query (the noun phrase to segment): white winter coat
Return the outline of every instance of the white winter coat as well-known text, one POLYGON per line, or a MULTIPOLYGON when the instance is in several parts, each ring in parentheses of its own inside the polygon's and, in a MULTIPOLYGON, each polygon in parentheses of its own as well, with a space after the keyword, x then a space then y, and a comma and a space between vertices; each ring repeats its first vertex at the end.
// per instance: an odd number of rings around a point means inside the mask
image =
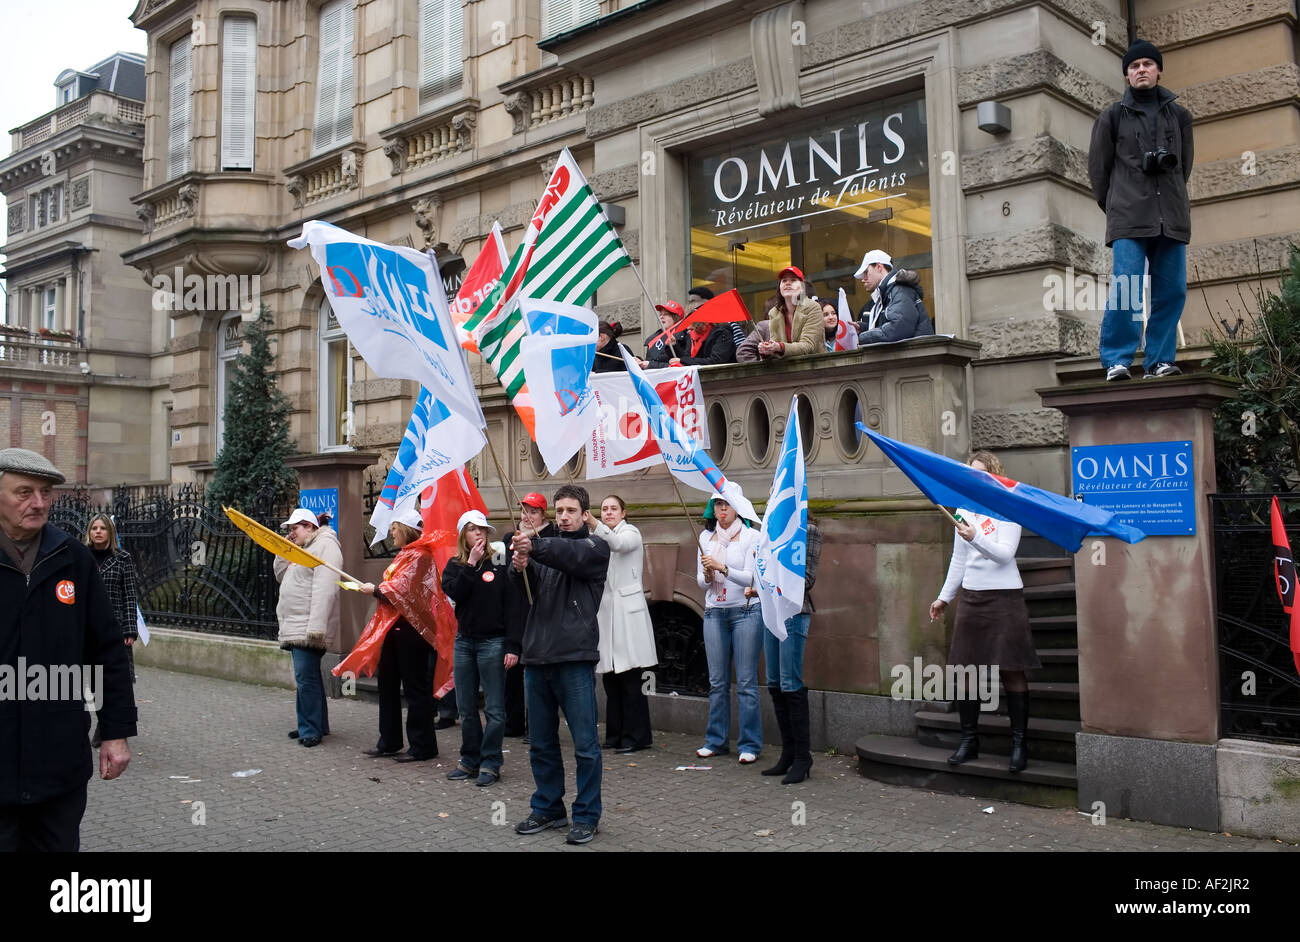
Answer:
MULTIPOLYGON (((283 648, 298 647, 338 652, 340 639, 338 574, 323 565, 311 568, 291 563, 277 556, 273 563, 275 575, 280 584, 280 592, 276 612, 280 628, 278 640, 283 648)), ((338 538, 330 526, 321 526, 303 549, 334 566, 342 568, 342 554, 338 538)))
POLYGON ((641 535, 636 527, 625 520, 612 529, 602 522, 597 523, 595 534, 609 545, 611 552, 604 591, 598 613, 599 635, 599 659, 596 669, 597 673, 619 673, 633 669, 654 667, 658 662, 653 627, 642 587, 643 548, 641 535))

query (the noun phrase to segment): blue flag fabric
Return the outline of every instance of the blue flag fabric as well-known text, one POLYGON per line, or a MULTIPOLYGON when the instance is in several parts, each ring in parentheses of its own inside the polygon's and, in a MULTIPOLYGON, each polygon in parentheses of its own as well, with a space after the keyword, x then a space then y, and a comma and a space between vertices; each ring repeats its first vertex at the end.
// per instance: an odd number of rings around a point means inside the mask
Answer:
POLYGON ((802 610, 805 590, 808 499, 806 473, 801 444, 796 395, 792 400, 781 452, 760 530, 760 539, 756 557, 756 579, 765 627, 780 640, 786 639, 785 621, 802 610))
POLYGON ((978 470, 949 458, 880 435, 859 422, 855 426, 870 438, 901 471, 936 505, 961 506, 974 512, 1013 522, 1072 552, 1078 552, 1086 536, 1112 536, 1132 544, 1144 539, 1146 534, 1132 526, 1119 523, 1111 512, 1001 476, 978 470))

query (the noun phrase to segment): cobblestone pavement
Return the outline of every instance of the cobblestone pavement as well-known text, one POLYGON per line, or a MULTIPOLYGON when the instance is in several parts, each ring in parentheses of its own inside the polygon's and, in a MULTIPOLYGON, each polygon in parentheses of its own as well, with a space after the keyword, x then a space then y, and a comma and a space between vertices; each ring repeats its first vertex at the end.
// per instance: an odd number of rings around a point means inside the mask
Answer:
MULTIPOLYGON (((332 733, 319 748, 304 749, 286 737, 294 722, 294 692, 142 667, 136 689, 142 735, 130 741, 133 754, 128 772, 114 783, 92 778, 81 838, 84 851, 159 850, 512 850, 574 852, 640 850, 947 850, 1228 851, 1293 849, 1274 842, 1112 819, 1102 827, 1070 809, 1044 809, 881 784, 859 776, 852 758, 817 755, 812 779, 789 788, 758 773, 775 759, 770 749, 756 766, 742 768, 730 757, 715 760, 711 771, 674 771, 675 767, 692 763, 699 736, 657 732, 653 751, 604 758, 604 813, 595 842, 582 848, 566 847, 561 830, 520 838, 511 827, 526 816, 533 787, 524 744, 508 738, 503 779, 491 789, 446 781, 459 748, 459 727, 438 732, 441 757, 430 762, 402 764, 361 756, 377 739, 377 704, 334 700, 329 705, 332 733), (233 773, 254 769, 258 773, 238 778, 233 773)), ((572 752, 565 732, 566 802, 574 795, 572 752)))

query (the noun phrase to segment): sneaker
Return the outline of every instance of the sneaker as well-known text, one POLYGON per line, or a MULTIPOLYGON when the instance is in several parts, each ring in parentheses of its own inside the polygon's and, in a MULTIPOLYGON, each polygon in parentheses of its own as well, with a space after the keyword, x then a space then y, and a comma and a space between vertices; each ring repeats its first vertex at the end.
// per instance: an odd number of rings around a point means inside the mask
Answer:
POLYGON ((299 739, 299 733, 296 729, 288 732, 288 739, 295 740, 299 739))
POLYGON ((447 779, 453 781, 463 781, 476 778, 479 774, 478 769, 470 770, 458 765, 456 769, 446 775, 447 779))
POLYGON ((531 812, 529 817, 515 826, 515 833, 522 835, 528 835, 535 834, 548 829, 563 828, 569 824, 566 816, 555 818, 545 818, 540 816, 535 812, 531 812))
POLYGON ((594 837, 598 828, 594 825, 583 823, 575 823, 569 832, 566 838, 566 844, 579 845, 589 843, 594 837))
POLYGON ((1152 369, 1144 373, 1144 378, 1160 378, 1179 375, 1182 373, 1181 369, 1172 363, 1161 363, 1154 365, 1152 369))
POLYGON ((1106 381, 1111 382, 1116 381, 1131 380, 1131 375, 1129 369, 1122 364, 1116 364, 1109 368, 1106 374, 1106 381))
POLYGON ((758 757, 754 754, 749 752, 741 752, 738 758, 739 764, 744 765, 751 764, 757 761, 758 757))
POLYGON ((482 770, 478 776, 476 783, 476 787, 489 787, 497 783, 500 777, 499 773, 488 770, 482 770))
POLYGON ((298 739, 298 744, 304 747, 311 748, 320 745, 321 739, 317 737, 306 737, 298 739))

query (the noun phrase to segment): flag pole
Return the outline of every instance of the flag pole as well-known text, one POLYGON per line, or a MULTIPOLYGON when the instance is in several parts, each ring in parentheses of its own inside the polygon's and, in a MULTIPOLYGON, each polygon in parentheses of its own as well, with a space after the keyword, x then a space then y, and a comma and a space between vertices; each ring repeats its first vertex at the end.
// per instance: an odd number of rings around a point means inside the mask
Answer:
MULTIPOLYGON (((652 311, 656 309, 656 303, 650 294, 635 264, 631 260, 630 254, 629 257, 629 267, 633 272, 641 287, 644 295, 651 305, 652 311)), ((673 353, 674 357, 680 357, 672 341, 672 333, 666 333, 666 342, 673 353)))
POLYGON ((680 502, 684 514, 693 532, 697 546, 698 548, 700 534, 698 529, 687 508, 676 477, 672 472, 665 460, 663 466, 668 472, 670 478, 680 502))
MULTIPOLYGON (((485 436, 487 440, 489 450, 498 474, 507 506, 507 511, 512 524, 512 530, 519 530, 520 526, 516 524, 512 506, 510 502, 510 494, 513 493, 518 503, 518 495, 514 491, 512 482, 508 482, 494 447, 490 433, 485 436), (509 492, 506 491, 509 483, 509 492)), ((523 582, 530 607, 534 601, 527 577, 525 573, 523 582)), ((532 536, 536 536, 535 529, 532 536)))
POLYGON ((955 527, 959 526, 959 522, 946 508, 941 505, 936 504, 935 506, 939 508, 944 515, 953 525, 955 527))

